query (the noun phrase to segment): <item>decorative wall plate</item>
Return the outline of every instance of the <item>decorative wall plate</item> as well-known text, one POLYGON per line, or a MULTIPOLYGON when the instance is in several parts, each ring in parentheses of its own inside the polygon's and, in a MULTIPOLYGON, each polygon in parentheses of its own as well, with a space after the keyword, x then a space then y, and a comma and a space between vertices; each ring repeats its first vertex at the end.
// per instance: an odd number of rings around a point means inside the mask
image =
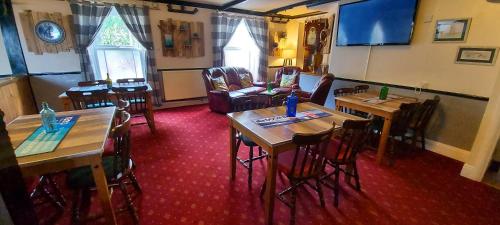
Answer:
POLYGON ((52 44, 58 44, 63 42, 65 38, 65 32, 63 28, 58 24, 52 21, 47 20, 43 20, 43 21, 38 22, 35 27, 35 32, 36 36, 45 42, 52 44))

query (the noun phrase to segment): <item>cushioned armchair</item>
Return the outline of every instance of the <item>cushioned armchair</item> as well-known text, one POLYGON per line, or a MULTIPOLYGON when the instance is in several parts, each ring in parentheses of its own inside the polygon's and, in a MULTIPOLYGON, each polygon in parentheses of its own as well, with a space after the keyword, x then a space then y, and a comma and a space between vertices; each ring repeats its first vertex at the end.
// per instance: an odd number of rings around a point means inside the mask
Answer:
POLYGON ((275 75, 275 80, 271 83, 272 85, 275 90, 279 90, 280 93, 287 93, 291 92, 292 89, 300 89, 299 84, 301 69, 298 67, 289 66, 287 67, 283 67, 278 70, 275 75), (295 75, 295 79, 290 87, 280 87, 283 75, 295 75))
POLYGON ((311 102, 320 105, 324 105, 328 95, 330 89, 334 80, 334 75, 332 74, 325 74, 327 75, 323 75, 312 90, 311 92, 299 91, 298 94, 300 103, 301 102, 311 102))
POLYGON ((263 91, 266 89, 261 86, 266 84, 254 83, 251 73, 244 68, 236 67, 216 67, 203 70, 202 75, 205 85, 209 102, 209 106, 212 111, 222 113, 226 113, 231 112, 232 108, 233 108, 231 103, 233 98, 248 95, 252 95, 263 91))

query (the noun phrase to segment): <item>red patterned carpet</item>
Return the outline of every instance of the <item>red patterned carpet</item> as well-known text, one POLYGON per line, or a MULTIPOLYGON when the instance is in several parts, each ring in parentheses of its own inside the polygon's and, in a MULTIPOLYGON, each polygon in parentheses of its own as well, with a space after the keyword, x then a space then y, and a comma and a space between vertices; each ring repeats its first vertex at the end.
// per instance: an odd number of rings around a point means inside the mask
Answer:
MULTIPOLYGON (((137 165, 136 175, 143 188, 143 194, 135 199, 142 225, 181 224, 212 225, 263 224, 264 214, 262 203, 259 197, 259 188, 263 181, 265 170, 264 161, 255 163, 253 190, 248 190, 246 183, 247 172, 238 164, 237 179, 234 183, 229 182, 228 143, 228 128, 226 115, 211 113, 206 106, 194 106, 157 111, 155 115, 158 131, 156 135, 151 135, 146 125, 132 127, 134 159, 137 165)), ((398 159, 394 167, 379 166, 374 163, 374 152, 366 151, 359 156, 359 165, 362 189, 359 193, 346 184, 342 184, 339 209, 333 208, 332 192, 326 188, 327 208, 321 208, 314 192, 306 188, 299 190, 297 224, 409 224, 445 224, 496 225, 500 224, 500 191, 479 183, 471 181, 459 176, 462 163, 428 152, 406 154, 398 159)), ((289 209, 283 204, 276 200, 275 215, 275 224, 289 224, 289 209)), ((117 215, 120 224, 131 224, 131 219, 126 212, 117 215)), ((70 207, 69 207, 57 224, 69 224, 70 207)), ((116 191, 113 201, 118 204, 122 201, 116 191)), ((278 179, 278 188, 282 188, 286 178, 278 179)), ((99 210, 98 203, 93 198, 94 212, 99 210)), ((66 197, 70 199, 70 193, 66 191, 66 197)), ((101 221, 92 221, 88 224, 95 224, 101 221)))

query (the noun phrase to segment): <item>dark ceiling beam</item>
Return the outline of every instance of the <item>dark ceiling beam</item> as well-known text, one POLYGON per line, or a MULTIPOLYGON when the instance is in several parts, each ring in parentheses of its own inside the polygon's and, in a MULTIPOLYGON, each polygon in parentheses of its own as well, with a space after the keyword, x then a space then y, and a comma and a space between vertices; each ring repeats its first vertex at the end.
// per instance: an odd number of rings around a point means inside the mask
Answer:
POLYGON ((294 16, 290 16, 289 19, 297 19, 307 17, 320 15, 325 14, 328 12, 318 11, 314 11, 316 12, 311 12, 303 14, 296 15, 294 16))
POLYGON ((267 11, 265 12, 266 16, 268 14, 275 14, 282 11, 305 5, 310 6, 315 6, 328 3, 340 1, 338 0, 306 0, 308 1, 304 1, 281 7, 267 11))
POLYGON ((232 1, 224 4, 219 8, 222 10, 226 10, 230 8, 231 8, 231 7, 244 2, 248 0, 234 0, 232 1))
MULTIPOLYGON (((209 4, 204 3, 190 2, 179 0, 145 0, 151 2, 168 4, 172 4, 180 6, 196 7, 201 8, 216 10, 238 13, 257 16, 265 16, 265 13, 263 12, 249 10, 234 8, 228 8, 224 10, 220 9, 225 5, 221 6, 209 4)), ((242 0, 237 0, 240 1, 242 0)))

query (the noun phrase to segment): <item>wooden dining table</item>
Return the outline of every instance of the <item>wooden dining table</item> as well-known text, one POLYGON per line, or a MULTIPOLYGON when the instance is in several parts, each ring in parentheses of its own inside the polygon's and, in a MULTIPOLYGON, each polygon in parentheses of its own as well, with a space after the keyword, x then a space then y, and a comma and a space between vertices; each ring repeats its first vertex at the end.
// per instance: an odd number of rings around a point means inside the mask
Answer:
POLYGON ((333 110, 313 103, 300 103, 297 108, 297 112, 313 110, 319 110, 329 113, 330 116, 318 118, 301 122, 291 124, 265 128, 257 124, 254 120, 281 115, 285 115, 286 110, 285 106, 253 110, 241 112, 228 113, 230 130, 229 134, 230 144, 230 179, 234 182, 236 175, 236 156, 237 152, 236 145, 236 132, 238 131, 256 143, 268 152, 269 156, 267 162, 267 182, 265 193, 265 222, 269 225, 273 223, 273 215, 275 196, 277 165, 278 155, 283 152, 295 149, 295 146, 292 140, 293 135, 297 133, 316 133, 325 131, 331 128, 334 123, 339 129, 345 120, 358 120, 363 118, 333 110))
MULTIPOLYGON (((113 87, 130 87, 143 86, 147 86, 146 95, 146 106, 148 111, 146 116, 148 116, 151 123, 148 123, 148 125, 152 131, 155 131, 155 123, 153 109, 153 90, 151 86, 147 83, 137 82, 138 83, 113 84, 113 87)), ((57 97, 62 101, 64 111, 68 111, 72 109, 72 104, 71 99, 67 96, 66 91, 62 93, 57 97)), ((69 91, 86 91, 103 89, 107 89, 106 85, 98 85, 96 86, 78 87, 78 86, 69 88, 69 91)), ((119 101, 116 97, 116 93, 111 90, 110 89, 108 93, 112 100, 115 104, 119 101)))
MULTIPOLYGON (((112 206, 106 178, 102 163, 102 155, 105 143, 112 127, 116 107, 102 108, 61 112, 56 114, 57 116, 76 115, 80 116, 75 124, 56 148, 53 152, 17 157, 18 163, 24 177, 30 177, 59 172, 70 169, 85 166, 91 167, 99 198, 107 224, 117 224, 112 206)), ((14 149, 26 140, 41 124, 40 115, 28 115, 26 116, 21 116, 10 122, 6 127, 10 137, 14 149)))
POLYGON ((377 150, 376 162, 381 165, 387 146, 387 142, 389 137, 391 125, 395 114, 399 111, 400 104, 407 103, 415 102, 419 101, 415 98, 393 95, 389 95, 387 100, 383 102, 377 103, 372 103, 368 100, 374 100, 378 99, 378 93, 368 92, 366 93, 360 93, 352 95, 340 96, 335 98, 335 104, 337 109, 344 108, 363 112, 378 116, 384 118, 384 124, 382 130, 379 143, 377 150))

